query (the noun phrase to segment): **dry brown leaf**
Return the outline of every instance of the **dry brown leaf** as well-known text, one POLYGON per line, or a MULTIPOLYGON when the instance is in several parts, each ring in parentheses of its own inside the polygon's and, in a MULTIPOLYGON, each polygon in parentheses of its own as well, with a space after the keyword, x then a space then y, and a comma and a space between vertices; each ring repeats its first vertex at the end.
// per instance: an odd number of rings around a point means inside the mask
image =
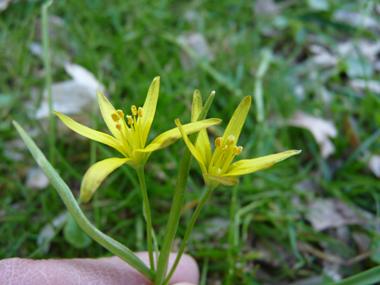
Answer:
POLYGON ((298 111, 294 115, 288 122, 287 124, 292 126, 304 128, 310 131, 313 135, 320 148, 322 158, 326 158, 335 152, 335 148, 333 144, 329 138, 335 138, 337 135, 337 130, 333 122, 298 111))

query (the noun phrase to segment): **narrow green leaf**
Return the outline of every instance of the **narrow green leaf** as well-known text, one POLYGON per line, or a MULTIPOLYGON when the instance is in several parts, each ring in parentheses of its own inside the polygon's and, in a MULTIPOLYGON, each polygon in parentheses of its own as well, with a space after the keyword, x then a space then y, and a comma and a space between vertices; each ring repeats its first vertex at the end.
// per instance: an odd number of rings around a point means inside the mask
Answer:
POLYGON ((375 284, 380 281, 380 266, 378 266, 363 272, 355 275, 342 280, 338 282, 327 284, 330 285, 364 285, 375 284))
POLYGON ((129 249, 115 240, 96 229, 85 216, 76 201, 71 191, 62 179, 48 161, 41 151, 20 125, 16 121, 12 121, 15 127, 39 166, 61 197, 65 205, 80 227, 91 237, 100 244, 126 262, 150 280, 154 280, 155 274, 129 249))

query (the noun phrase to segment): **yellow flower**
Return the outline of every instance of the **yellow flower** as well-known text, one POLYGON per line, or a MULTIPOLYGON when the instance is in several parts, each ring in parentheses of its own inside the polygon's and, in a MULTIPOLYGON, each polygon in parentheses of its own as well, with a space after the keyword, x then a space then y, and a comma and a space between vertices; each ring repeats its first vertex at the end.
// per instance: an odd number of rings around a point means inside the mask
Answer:
MULTIPOLYGON (((146 143, 151 125, 153 121, 156 109, 159 92, 160 77, 155 77, 149 89, 146 100, 143 106, 138 108, 133 105, 131 108, 131 115, 124 116, 123 111, 115 109, 102 93, 97 92, 99 106, 104 120, 113 136, 91 129, 76 122, 63 114, 53 111, 62 121, 65 125, 74 131, 90 139, 103 143, 112 147, 122 154, 125 158, 111 158, 98 162, 89 168, 84 177, 81 186, 81 198, 83 202, 88 202, 103 180, 113 171, 125 163, 136 169, 143 166, 153 151, 166 147, 182 136, 177 127, 167 131, 158 136, 146 147, 146 143)), ((183 127, 185 133, 190 134, 213 125, 219 124, 222 121, 218 119, 209 119, 201 121, 189 123, 183 127)))
MULTIPOLYGON (((242 128, 248 113, 252 97, 248 96, 244 98, 235 111, 224 133, 223 137, 220 137, 215 140, 215 149, 213 155, 206 129, 200 131, 196 147, 192 144, 188 138, 185 130, 178 119, 175 122, 180 131, 185 142, 192 154, 197 160, 203 174, 206 185, 212 189, 216 188, 220 184, 231 186, 238 183, 237 176, 251 173, 272 167, 275 163, 279 162, 289 157, 300 153, 302 151, 296 150, 291 150, 258 158, 252 159, 241 160, 231 164, 234 158, 242 152, 243 147, 236 145, 242 128)), ((195 96, 192 111, 192 121, 196 118, 202 109, 201 97, 195 96)))

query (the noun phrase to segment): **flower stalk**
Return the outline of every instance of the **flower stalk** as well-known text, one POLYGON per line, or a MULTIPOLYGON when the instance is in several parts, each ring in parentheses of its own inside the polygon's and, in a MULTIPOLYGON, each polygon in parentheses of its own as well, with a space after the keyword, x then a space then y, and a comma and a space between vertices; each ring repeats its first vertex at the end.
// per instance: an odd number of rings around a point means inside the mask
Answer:
POLYGON ((140 167, 136 169, 138 175, 143 197, 143 204, 147 226, 147 244, 149 256, 150 267, 152 271, 155 271, 154 259, 153 256, 152 235, 152 222, 150 208, 149 200, 147 192, 144 174, 144 170, 143 167, 140 167))
POLYGON ((209 187, 208 186, 205 192, 204 191, 195 210, 192 216, 188 226, 180 248, 177 254, 177 256, 173 265, 166 279, 163 284, 164 285, 168 284, 169 281, 172 276, 173 275, 187 244, 189 238, 192 230, 201 210, 213 191, 213 188, 209 187))
MULTIPOLYGON (((155 285, 160 285, 165 281, 168 265, 169 257, 172 246, 178 226, 184 201, 187 181, 189 174, 192 157, 191 152, 186 148, 183 154, 179 170, 177 181, 173 195, 173 199, 166 228, 158 262, 156 278, 154 282, 155 285)), ((208 98, 201 112, 192 115, 192 122, 206 119, 207 114, 216 93, 213 91, 208 98)), ((194 93, 193 103, 195 101, 202 105, 202 99, 198 89, 194 93)), ((190 136, 190 140, 192 143, 196 143, 199 135, 198 131, 190 136)))

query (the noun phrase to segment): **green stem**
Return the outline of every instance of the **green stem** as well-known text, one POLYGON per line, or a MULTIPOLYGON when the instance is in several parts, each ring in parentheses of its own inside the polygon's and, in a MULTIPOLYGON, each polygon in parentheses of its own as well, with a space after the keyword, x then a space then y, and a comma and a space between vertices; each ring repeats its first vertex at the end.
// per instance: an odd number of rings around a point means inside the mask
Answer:
POLYGON ((148 195, 147 192, 145 181, 144 172, 143 166, 136 169, 138 174, 140 184, 142 192, 144 208, 146 221, 147 223, 147 241, 149 256, 151 270, 155 271, 154 259, 153 256, 152 235, 152 225, 150 208, 148 195))
MULTIPOLYGON (((172 246, 178 226, 182 208, 184 201, 186 188, 192 157, 191 153, 187 147, 184 151, 179 169, 178 177, 173 196, 173 199, 165 232, 157 267, 156 277, 154 281, 154 285, 161 285, 165 279, 167 271, 169 258, 172 246)), ((213 91, 208 98, 198 118, 198 121, 205 119, 214 97, 215 93, 213 91)), ((199 133, 199 132, 190 135, 190 140, 195 146, 199 133)))
POLYGON ((80 208, 71 191, 46 158, 34 142, 17 122, 13 121, 14 125, 36 161, 43 172, 60 195, 64 203, 68 210, 82 229, 92 238, 108 250, 113 253, 133 267, 148 279, 153 281, 155 278, 155 273, 146 266, 133 252, 123 245, 100 231, 95 227, 91 223, 86 217, 80 208))
POLYGON ((226 282, 226 285, 227 285, 231 284, 234 271, 235 264, 235 260, 233 256, 233 253, 235 249, 234 244, 234 236, 235 238, 234 232, 235 228, 234 219, 236 208, 238 187, 234 185, 232 192, 231 204, 230 211, 230 222, 228 236, 229 245, 228 250, 228 258, 229 262, 228 267, 226 282))
POLYGON ((55 163, 54 159, 55 145, 55 117, 52 112, 53 111, 52 86, 52 80, 51 63, 49 45, 49 33, 48 29, 49 25, 48 20, 48 7, 53 4, 53 0, 49 0, 43 4, 41 9, 42 19, 42 32, 43 52, 43 56, 45 75, 45 87, 47 91, 49 107, 49 159, 53 167, 55 163))
POLYGON ((211 194, 213 189, 208 187, 206 191, 204 192, 203 193, 201 197, 197 207, 190 221, 189 225, 187 229, 180 248, 177 254, 177 256, 171 270, 163 284, 165 285, 168 284, 168 283, 176 268, 185 249, 188 240, 190 236, 191 232, 200 212, 204 205, 206 201, 207 201, 211 194))

